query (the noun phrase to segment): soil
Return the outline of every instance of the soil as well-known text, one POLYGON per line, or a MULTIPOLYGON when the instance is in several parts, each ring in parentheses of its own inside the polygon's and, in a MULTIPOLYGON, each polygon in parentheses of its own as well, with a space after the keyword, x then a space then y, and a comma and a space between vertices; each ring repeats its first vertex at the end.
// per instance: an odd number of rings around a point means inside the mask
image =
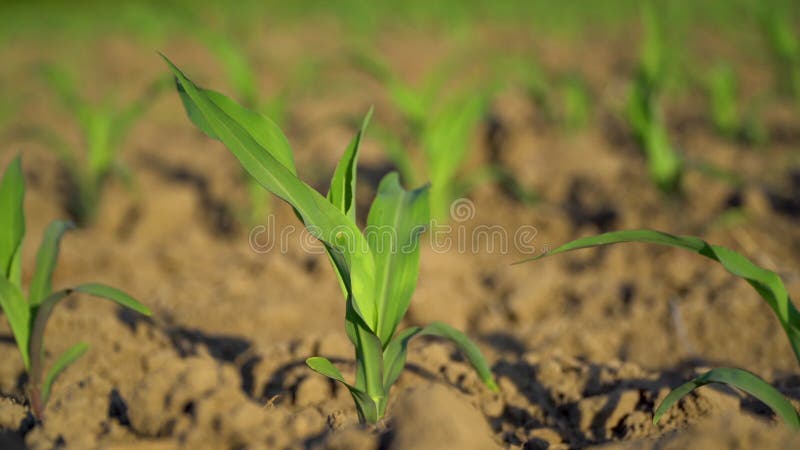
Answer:
MULTIPOLYGON (((44 425, 34 423, 23 400, 24 370, 6 323, 0 324, 0 447, 6 449, 392 449, 589 448, 797 448, 800 438, 779 424, 764 405, 728 389, 708 387, 691 394, 654 426, 651 411, 669 390, 703 369, 723 365, 747 368, 773 383, 800 408, 800 379, 790 347, 771 311, 749 286, 699 256, 640 244, 584 251, 517 266, 509 265, 531 255, 517 250, 442 251, 423 245, 419 285, 405 324, 417 325, 440 319, 467 332, 487 354, 502 392, 489 393, 453 347, 441 341, 420 339, 412 344, 407 369, 394 387, 387 420, 375 429, 359 425, 349 392, 307 369, 302 361, 313 354, 329 357, 352 377, 353 353, 343 329, 344 302, 325 255, 304 251, 295 233, 284 251, 257 252, 251 245, 251 227, 238 220, 247 196, 237 162, 220 144, 205 137, 187 121, 177 96, 169 91, 155 103, 125 143, 123 158, 136 177, 133 191, 117 181, 109 183, 96 224, 64 238, 55 287, 92 280, 120 287, 150 307, 155 315, 147 320, 92 298, 74 297, 56 311, 47 328, 48 359, 82 340, 92 349, 56 381, 44 425)), ((507 90, 491 107, 502 132, 500 160, 543 200, 532 206, 520 204, 495 185, 483 185, 470 195, 474 215, 452 225, 469 233, 482 225, 498 225, 509 231, 533 225, 537 253, 570 239, 606 230, 644 227, 700 236, 743 252, 759 264, 779 272, 796 298, 800 292, 800 162, 797 133, 777 133, 770 145, 754 148, 719 137, 697 115, 705 105, 699 96, 679 96, 669 103, 674 140, 689 158, 705 160, 740 175, 745 182, 738 187, 696 171, 687 173, 681 198, 665 198, 648 180, 644 162, 617 115, 635 52, 624 32, 561 41, 541 37, 531 40, 507 30, 487 30, 478 36, 483 47, 540 52, 543 66, 555 72, 574 68, 586 75, 596 104, 590 126, 570 134, 549 123, 521 91, 507 90)), ((150 45, 113 35, 106 40, 46 45, 37 40, 3 48, 0 83, 15 86, 25 102, 3 135, 0 168, 21 150, 27 182, 28 237, 24 251, 25 279, 30 279, 38 239, 49 221, 63 216, 63 173, 55 156, 25 131, 28 126, 48 126, 76 140, 73 122, 30 75, 38 64, 68 55, 85 73, 87 91, 130 97, 167 70, 150 45)), ((310 51, 329 62, 317 85, 291 102, 287 129, 303 177, 322 190, 359 117, 374 103, 380 123, 398 122, 380 85, 342 63, 348 43, 335 28, 316 23, 305 28, 268 30, 258 37, 264 92, 272 92, 285 81, 269 65, 289 66, 310 51)), ((388 31, 378 44, 387 59, 411 80, 459 45, 430 33, 406 39, 401 31, 388 31)), ((160 48, 204 86, 226 85, 214 59, 196 43, 174 39, 160 48)), ((368 135, 362 151, 359 204, 369 204, 376 176, 387 169, 379 140, 368 135)), ((733 62, 743 73, 743 91, 752 92, 769 78, 769 67, 756 56, 741 55, 733 62)), ((778 109, 767 116, 770 129, 800 130, 798 115, 778 109)), ((274 202, 275 230, 299 225, 288 206, 274 202)), ((476 133, 475 164, 488 157, 482 129, 476 133)))

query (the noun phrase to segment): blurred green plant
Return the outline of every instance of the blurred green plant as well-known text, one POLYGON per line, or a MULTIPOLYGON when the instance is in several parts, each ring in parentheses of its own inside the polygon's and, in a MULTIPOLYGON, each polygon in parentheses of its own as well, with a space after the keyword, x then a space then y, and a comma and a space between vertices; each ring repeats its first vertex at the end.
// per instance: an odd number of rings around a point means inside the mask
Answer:
POLYGON ((484 163, 468 172, 465 167, 474 147, 475 132, 489 112, 490 100, 494 91, 494 86, 482 86, 468 77, 462 85, 451 82, 462 68, 456 60, 448 61, 426 73, 420 83, 415 85, 406 82, 375 54, 363 51, 354 56, 356 65, 382 83, 386 88, 392 105, 401 115, 406 131, 405 136, 385 129, 379 129, 379 135, 384 144, 383 149, 406 183, 415 185, 424 178, 431 181, 430 201, 432 218, 440 223, 448 223, 451 204, 454 200, 467 195, 478 185, 488 182, 499 182, 522 201, 531 201, 537 197, 528 192, 519 184, 505 167, 495 163, 484 163), (407 148, 418 148, 420 153, 408 152, 407 148))
POLYGON ((285 136, 277 125, 265 116, 247 109, 218 93, 197 87, 175 66, 165 58, 177 80, 178 90, 190 120, 209 136, 220 140, 235 155, 246 170, 265 188, 291 205, 307 230, 325 246, 346 300, 345 330, 355 349, 356 375, 354 384, 348 383, 330 361, 321 357, 308 358, 307 363, 310 368, 345 385, 351 393, 362 421, 376 423, 384 417, 390 390, 405 365, 408 341, 416 335, 433 335, 450 339, 462 349, 488 387, 497 389, 488 365, 478 349, 464 334, 445 324, 437 322, 423 328, 413 327, 397 333, 398 327, 408 308, 417 281, 419 266, 419 237, 429 222, 428 185, 412 191, 404 191, 395 172, 386 175, 381 182, 367 218, 367 228, 362 232, 357 226, 355 200, 358 150, 371 114, 367 116, 336 167, 326 198, 298 178, 292 150, 285 136))
MULTIPOLYGON (((717 262, 730 273, 746 281, 754 288, 775 314, 791 345, 798 363, 800 363, 800 314, 794 305, 782 280, 776 273, 758 266, 737 252, 721 246, 710 244, 703 240, 692 236, 676 236, 652 230, 626 230, 607 233, 575 240, 546 253, 527 260, 532 261, 543 257, 580 249, 626 242, 650 243, 680 248, 697 253, 717 262)), ((789 401, 777 390, 759 377, 745 370, 736 368, 716 368, 697 377, 673 390, 655 409, 653 422, 656 423, 670 407, 695 389, 710 383, 722 383, 743 390, 768 405, 787 425, 800 430, 800 416, 789 401)))
POLYGON ((44 336, 46 324, 54 307, 73 293, 82 293, 110 300, 144 315, 151 315, 150 311, 130 296, 116 289, 100 284, 84 284, 53 292, 52 287, 52 275, 57 261, 61 237, 72 226, 69 222, 54 221, 47 228, 37 255, 35 269, 28 287, 27 297, 23 292, 21 259, 25 227, 24 203, 25 187, 20 157, 16 157, 8 166, 0 182, 0 306, 8 321, 28 375, 27 390, 28 398, 33 415, 41 421, 44 417, 44 409, 49 398, 53 383, 64 370, 88 350, 88 344, 81 343, 71 347, 58 358, 46 374, 44 370, 44 336))
POLYGON ((46 66, 41 69, 42 78, 67 112, 77 121, 82 141, 80 147, 76 147, 52 130, 40 128, 35 129, 36 136, 44 141, 48 148, 56 153, 66 168, 72 186, 66 205, 67 212, 80 227, 90 224, 95 218, 105 184, 113 176, 120 177, 129 187, 133 185, 133 176, 120 159, 120 153, 131 130, 157 96, 167 87, 168 79, 159 79, 150 84, 141 96, 124 104, 109 96, 97 103, 83 96, 77 82, 65 69, 55 66, 46 66))
POLYGON ((661 24, 654 6, 648 1, 642 4, 642 21, 644 28, 644 36, 636 75, 630 88, 625 116, 640 147, 645 153, 650 177, 661 190, 667 193, 677 193, 680 189, 680 184, 684 169, 682 158, 670 142, 668 131, 663 115, 660 97, 667 79, 669 67, 666 56, 667 50, 661 24))
POLYGON ((766 1, 762 7, 761 18, 762 30, 773 61, 775 82, 779 94, 790 96, 796 101, 800 101, 800 38, 794 28, 789 10, 782 9, 766 1))
POLYGON ((738 81, 735 71, 728 65, 723 63, 713 67, 708 74, 705 81, 705 87, 709 102, 711 119, 717 132, 728 139, 738 139, 751 144, 764 144, 768 138, 767 131, 763 123, 760 119, 759 99, 753 100, 744 112, 741 103, 738 87, 738 81))

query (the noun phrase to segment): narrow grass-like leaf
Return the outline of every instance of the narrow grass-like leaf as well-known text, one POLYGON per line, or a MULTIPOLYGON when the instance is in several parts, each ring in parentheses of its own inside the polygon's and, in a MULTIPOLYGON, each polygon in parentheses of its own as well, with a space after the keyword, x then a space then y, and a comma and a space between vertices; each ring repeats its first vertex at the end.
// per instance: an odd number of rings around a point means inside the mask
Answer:
POLYGON ((29 286, 28 301, 31 306, 36 306, 52 292, 51 281, 53 271, 57 262, 61 237, 68 230, 75 226, 70 222, 60 221, 53 221, 46 230, 40 247, 37 255, 35 271, 32 278, 29 286))
POLYGON ((553 255, 573 250, 625 242, 635 242, 652 243, 681 248, 695 252, 718 262, 730 273, 746 280, 762 297, 775 313, 786 333, 793 348, 796 358, 800 363, 800 314, 793 303, 783 282, 776 273, 758 266, 740 254, 727 248, 710 244, 699 238, 688 236, 677 236, 653 230, 628 230, 607 233, 575 240, 544 254, 520 262, 535 260, 548 255, 553 255))
POLYGON ((20 262, 22 241, 25 233, 24 200, 25 187, 23 174, 21 166, 21 157, 17 156, 7 168, 0 182, 0 229, 0 274, 18 287, 20 286, 20 262))
POLYGON ((373 111, 371 107, 365 117, 359 130, 340 159, 334 172, 327 197, 331 203, 335 206, 354 222, 356 221, 355 195, 356 191, 358 152, 360 144, 371 118, 373 111))
POLYGON ((30 335, 30 310, 22 292, 18 286, 12 283, 4 277, 0 277, 0 306, 9 323, 17 345, 20 350, 26 370, 30 367, 30 360, 28 346, 30 335))
POLYGON ((117 304, 149 317, 153 313, 146 307, 129 295, 122 291, 112 287, 100 284, 91 283, 76 286, 73 290, 77 292, 83 293, 113 301, 117 304))
POLYGON ((52 386, 59 375, 68 367, 88 351, 89 345, 85 343, 80 343, 71 347, 61 355, 48 372, 44 380, 42 387, 42 400, 43 404, 46 404, 49 398, 52 386))
POLYGON ((683 397, 699 387, 712 383, 722 383, 739 389, 753 396, 768 406, 788 425, 796 429, 800 429, 800 417, 792 405, 782 394, 761 378, 745 370, 736 368, 716 368, 705 373, 680 386, 669 393, 656 409, 654 413, 653 424, 657 423, 666 411, 683 397))
POLYGON ((420 335, 430 335, 445 338, 455 343, 458 347, 465 355, 484 383, 494 392, 499 392, 499 388, 497 385, 491 372, 491 368, 479 349, 465 334, 454 328, 442 322, 433 322, 422 329, 420 335))
POLYGON ((384 345, 388 343, 407 310, 416 285, 419 269, 419 237, 430 219, 428 194, 429 190, 427 186, 407 192, 400 186, 398 173, 393 172, 383 177, 368 216, 366 237, 374 258, 376 272, 374 297, 378 310, 378 335, 384 345))
MULTIPOLYGON (((246 170, 264 187, 293 206, 311 234, 324 243, 334 259, 340 259, 336 266, 341 269, 344 265, 349 271, 343 275, 349 277, 356 310, 373 329, 377 323, 377 311, 371 298, 373 292, 374 266, 368 245, 355 224, 324 197, 302 181, 274 155, 260 144, 246 125, 239 122, 236 115, 231 115, 225 108, 218 105, 219 97, 212 97, 197 87, 176 67, 168 59, 164 58, 172 70, 183 92, 183 101, 190 101, 203 117, 206 125, 239 160, 246 170)), ((228 100, 227 105, 235 104, 228 100)))

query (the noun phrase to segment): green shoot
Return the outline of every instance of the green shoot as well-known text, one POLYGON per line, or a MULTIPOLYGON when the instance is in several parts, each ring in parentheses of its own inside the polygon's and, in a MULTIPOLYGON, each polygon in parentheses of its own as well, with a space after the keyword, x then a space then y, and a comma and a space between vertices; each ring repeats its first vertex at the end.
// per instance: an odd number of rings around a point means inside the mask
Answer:
POLYGON ((717 132, 730 139, 740 139, 748 143, 760 144, 767 140, 767 133, 759 117, 758 102, 753 101, 745 112, 741 111, 739 104, 738 80, 736 74, 728 64, 721 64, 714 67, 707 76, 705 85, 709 102, 712 121, 717 132))
POLYGON ((325 246, 346 300, 345 330, 355 348, 356 374, 354 383, 348 383, 331 362, 322 357, 309 358, 306 363, 314 370, 344 384, 351 393, 362 421, 376 423, 384 417, 391 388, 405 364, 408 340, 417 335, 435 335, 450 339, 462 349, 488 387, 496 389, 488 364, 477 349, 464 334, 442 323, 396 332, 407 310, 416 284, 419 267, 419 237, 429 222, 428 198, 430 191, 427 186, 408 192, 401 187, 396 173, 388 174, 381 182, 367 218, 367 227, 363 232, 357 227, 355 201, 358 150, 371 114, 367 116, 335 169, 328 195, 324 197, 298 177, 291 148, 280 128, 267 117, 243 107, 219 93, 198 87, 165 58, 176 79, 178 91, 191 121, 208 135, 220 140, 237 158, 245 169, 267 190, 290 204, 308 231, 325 246))
POLYGON ((774 75, 778 93, 790 96, 796 101, 800 99, 800 38, 793 28, 790 13, 776 8, 764 7, 761 19, 763 31, 774 63, 774 75))
POLYGON ((643 4, 642 15, 645 35, 640 57, 638 71, 631 87, 625 114, 627 120, 639 145, 646 156, 649 174, 654 183, 665 193, 674 193, 679 191, 683 170, 683 160, 670 142, 660 103, 660 95, 667 77, 666 44, 656 12, 649 2, 643 4))
POLYGON ((35 269, 28 288, 27 297, 23 292, 21 281, 21 257, 23 240, 25 233, 24 198, 25 188, 21 165, 21 158, 17 157, 6 170, 0 184, 0 264, 0 306, 8 321, 17 344, 28 376, 28 397, 32 412, 37 419, 42 420, 44 416, 44 409, 49 398, 53 382, 68 366, 88 350, 88 345, 80 343, 70 348, 61 356, 46 374, 44 370, 44 334, 47 321, 54 307, 73 293, 82 293, 110 300, 145 315, 150 315, 150 311, 134 299, 119 290, 99 284, 84 284, 53 292, 51 284, 52 275, 57 261, 62 235, 73 226, 69 222, 53 221, 46 230, 37 255, 35 269))
POLYGON ((131 102, 123 105, 109 98, 97 104, 82 96, 77 83, 67 71, 51 66, 42 71, 43 78, 68 112, 74 115, 78 123, 82 136, 82 149, 77 148, 56 134, 47 130, 41 130, 39 135, 58 156, 67 170, 70 180, 73 185, 67 203, 67 212, 81 226, 90 224, 95 218, 105 184, 111 176, 118 176, 130 185, 132 181, 131 174, 120 160, 119 154, 130 131, 165 85, 162 79, 151 84, 142 96, 131 102))
MULTIPOLYGON (((724 247, 710 244, 699 238, 688 236, 676 236, 652 230, 626 230, 578 239, 563 245, 549 252, 527 260, 535 260, 545 256, 586 248, 625 242, 635 242, 650 243, 681 248, 700 254, 719 263, 730 273, 745 280, 754 288, 775 314, 790 342, 796 358, 800 364, 800 314, 794 305, 782 280, 776 273, 758 266, 737 252, 724 247)), ((658 421, 665 411, 678 400, 698 387, 711 383, 725 383, 749 393, 769 406, 790 426, 800 429, 800 418, 797 412, 785 398, 767 383, 754 375, 740 369, 715 369, 696 378, 671 392, 669 396, 655 409, 654 422, 658 421)))
POLYGON ((486 90, 472 86, 443 98, 439 94, 448 78, 456 68, 453 64, 446 64, 428 73, 418 87, 405 82, 377 57, 359 54, 356 59, 359 66, 371 74, 385 85, 395 109, 401 114, 412 139, 416 139, 421 151, 420 158, 414 158, 406 152, 403 140, 384 130, 381 134, 387 156, 400 171, 406 184, 425 177, 431 181, 430 203, 432 217, 439 223, 447 222, 451 203, 469 192, 463 187, 474 187, 478 181, 488 179, 486 173, 507 175, 506 171, 496 170, 488 171, 480 170, 473 174, 462 174, 463 167, 470 155, 473 131, 488 112, 489 96, 486 90))
POLYGON ((583 128, 587 123, 590 117, 591 107, 590 93, 585 81, 576 71, 563 76, 558 83, 559 103, 560 107, 556 116, 558 121, 568 130, 574 131, 583 128))

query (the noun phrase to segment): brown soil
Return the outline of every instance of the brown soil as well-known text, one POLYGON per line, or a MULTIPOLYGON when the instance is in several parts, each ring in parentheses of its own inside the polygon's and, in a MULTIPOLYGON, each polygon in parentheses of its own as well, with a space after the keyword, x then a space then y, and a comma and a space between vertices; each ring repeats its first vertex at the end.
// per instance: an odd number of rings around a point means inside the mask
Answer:
MULTIPOLYGON (((652 409, 670 389, 708 366, 728 365, 746 368, 772 382, 800 406, 800 381, 790 347, 771 312, 751 288, 699 256, 639 244, 572 254, 514 267, 525 254, 423 250, 419 286, 406 322, 412 325, 441 319, 468 332, 485 350, 503 393, 490 394, 449 344, 423 339, 412 344, 408 367, 394 389, 388 420, 376 430, 360 426, 348 391, 309 371, 302 362, 311 355, 327 356, 352 372, 352 350, 343 330, 344 304, 325 256, 306 254, 293 237, 286 252, 256 253, 249 245, 248 228, 236 219, 246 197, 236 161, 222 146, 200 134, 186 119, 176 94, 170 92, 159 99, 125 144, 124 159, 136 175, 136 191, 111 183, 95 226, 69 234, 63 244, 56 286, 94 280, 122 288, 155 310, 154 318, 146 320, 89 298, 72 298, 53 315, 47 331, 47 354, 52 357, 78 341, 89 342, 91 350, 56 382, 45 425, 34 425, 22 400, 23 369, 5 320, 0 331, 0 447, 12 449, 371 449, 496 448, 563 449, 612 444, 611 448, 792 448, 800 439, 779 425, 763 405, 726 389, 703 388, 671 410, 658 426, 652 425, 652 409)), ((583 42, 522 41, 516 33, 481 36, 491 50, 510 37, 510 48, 536 48, 552 70, 578 69, 587 76, 597 103, 592 125, 573 135, 543 124, 539 112, 516 91, 499 97, 493 109, 504 130, 503 159, 523 184, 540 192, 543 202, 531 207, 520 205, 495 186, 483 186, 471 195, 477 215, 459 226, 500 225, 511 231, 528 224, 537 228, 535 244, 540 251, 579 236, 611 229, 646 227, 699 236, 739 250, 766 267, 779 271, 795 297, 800 291, 800 230, 797 206, 798 140, 790 133, 765 148, 753 149, 717 137, 706 125, 684 126, 703 103, 694 97, 674 102, 675 142, 691 157, 702 158, 743 176, 747 184, 740 189, 696 172, 688 173, 684 198, 667 200, 649 183, 643 162, 616 116, 634 49, 621 37, 588 36, 583 42), (742 205, 742 220, 725 221, 732 205, 742 205)), ((17 86, 27 102, 5 133, 0 168, 22 150, 28 185, 28 235, 23 262, 29 279, 39 237, 49 220, 63 216, 59 193, 63 187, 56 157, 22 131, 27 124, 47 125, 69 134, 69 119, 29 75, 37 63, 68 53, 86 72, 89 87, 130 95, 167 70, 151 47, 113 37, 107 41, 49 47, 26 42, 4 50, 0 83, 17 86)), ((374 103, 379 121, 397 122, 380 86, 335 61, 347 45, 321 25, 312 33, 290 30, 269 31, 259 38, 266 60, 290 64, 304 48, 334 60, 317 87, 290 106, 289 134, 304 176, 321 188, 353 132, 353 122, 374 103)), ((409 78, 458 46, 435 35, 406 40, 391 34, 380 41, 387 58, 409 78)), ((195 44, 176 41, 161 48, 201 84, 225 86, 214 59, 195 44)), ((378 174, 386 165, 377 140, 366 139, 361 166, 378 174)), ((742 57, 736 66, 746 71, 749 89, 768 77, 768 68, 742 57)), ((799 129, 796 113, 775 115, 769 126, 799 129)), ((298 225, 288 207, 276 205, 276 227, 298 225)), ((279 85, 282 79, 263 65, 265 93, 279 85)), ((372 196, 367 177, 358 196, 365 205, 372 196)), ((476 160, 487 151, 479 145, 476 160)))

